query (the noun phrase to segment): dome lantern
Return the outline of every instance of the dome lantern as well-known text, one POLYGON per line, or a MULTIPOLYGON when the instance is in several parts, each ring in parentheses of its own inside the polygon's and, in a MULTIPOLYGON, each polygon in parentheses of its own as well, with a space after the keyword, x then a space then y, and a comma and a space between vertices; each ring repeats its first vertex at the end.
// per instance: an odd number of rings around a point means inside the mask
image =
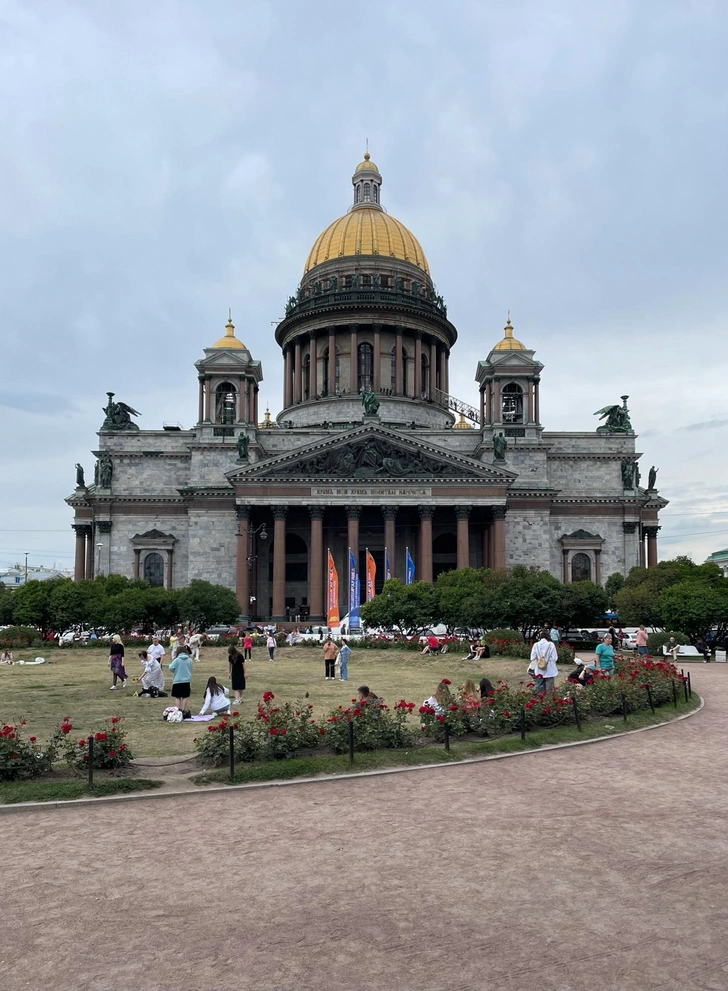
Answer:
POLYGON ((525 345, 513 336, 513 328, 510 317, 510 312, 509 310, 506 324, 504 328, 504 338, 499 341, 495 346, 493 350, 526 350, 525 345))
POLYGON ((367 207, 381 210, 381 192, 382 178, 377 166, 371 159, 368 148, 363 161, 358 165, 352 178, 352 182, 354 189, 354 207, 367 207))

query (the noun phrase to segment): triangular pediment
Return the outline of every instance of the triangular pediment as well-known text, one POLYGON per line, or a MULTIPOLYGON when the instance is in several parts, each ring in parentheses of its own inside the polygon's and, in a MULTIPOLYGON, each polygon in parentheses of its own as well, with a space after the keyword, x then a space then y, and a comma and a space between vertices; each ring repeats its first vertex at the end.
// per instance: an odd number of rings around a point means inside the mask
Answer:
POLYGON ((234 469, 226 474, 231 482, 348 480, 415 482, 442 480, 509 485, 517 475, 503 468, 484 464, 472 458, 447 451, 425 441, 376 424, 364 425, 285 454, 252 465, 234 469))

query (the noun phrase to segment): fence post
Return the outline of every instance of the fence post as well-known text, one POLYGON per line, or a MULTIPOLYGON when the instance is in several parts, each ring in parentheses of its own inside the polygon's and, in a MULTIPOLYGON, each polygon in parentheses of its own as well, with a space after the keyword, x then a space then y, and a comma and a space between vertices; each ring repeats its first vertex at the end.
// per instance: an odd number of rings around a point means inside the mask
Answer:
POLYGON ((653 714, 655 714, 655 709, 654 702, 652 696, 651 690, 651 686, 648 684, 645 686, 647 694, 649 703, 653 714))
POLYGON ((622 711, 623 717, 624 722, 627 722, 628 714, 627 700, 624 691, 621 694, 622 707, 622 711))
POLYGON ((446 717, 445 721, 443 725, 444 729, 444 746, 446 751, 450 752, 450 736, 449 725, 446 717))
POLYGON ((521 740, 525 742, 526 736, 526 723, 525 710, 523 707, 520 711, 520 732, 521 740))
POLYGON ((687 680, 683 675, 682 681, 684 692, 684 698, 686 704, 688 701, 688 685, 687 680))
POLYGON ((349 758, 350 763, 354 763, 354 725, 352 720, 348 720, 348 736, 349 758))
POLYGON ((94 781, 94 739, 93 734, 89 734, 88 741, 88 787, 93 789, 94 781))
POLYGON ((671 680, 673 700, 674 707, 677 708, 677 696, 676 683, 674 678, 671 680))
POLYGON ((576 723, 578 731, 581 732, 582 730, 581 718, 578 707, 578 701, 576 697, 574 697, 573 702, 573 706, 575 718, 576 723))
POLYGON ((689 697, 693 697, 692 696, 691 675, 689 670, 687 674, 687 679, 688 691, 689 697))
POLYGON ((234 738, 234 728, 231 724, 228 728, 229 738, 229 776, 231 781, 234 781, 235 763, 234 738))

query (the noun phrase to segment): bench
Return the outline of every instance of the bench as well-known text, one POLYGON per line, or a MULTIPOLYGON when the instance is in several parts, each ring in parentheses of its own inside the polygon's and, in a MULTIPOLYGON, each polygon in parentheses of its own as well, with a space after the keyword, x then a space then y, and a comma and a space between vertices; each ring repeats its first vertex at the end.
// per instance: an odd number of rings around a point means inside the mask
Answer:
MULTIPOLYGON (((702 659, 704 654, 692 645, 679 645, 678 658, 694 659, 698 658, 702 659)), ((671 656, 671 652, 665 644, 662 649, 664 656, 671 656)))

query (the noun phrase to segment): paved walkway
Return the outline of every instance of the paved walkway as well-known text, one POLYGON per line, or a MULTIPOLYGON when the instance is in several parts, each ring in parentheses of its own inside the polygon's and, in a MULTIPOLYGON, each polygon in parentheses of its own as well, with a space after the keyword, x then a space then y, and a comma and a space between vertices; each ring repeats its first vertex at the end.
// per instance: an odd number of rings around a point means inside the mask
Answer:
POLYGON ((493 762, 362 779, 198 797, 23 813, 2 817, 3 895, 0 983, 10 991, 73 987, 74 991, 222 991, 253 988, 265 991, 391 991, 605 991, 686 991, 728 988, 728 838, 727 756, 728 666, 692 666, 694 682, 706 699, 704 712, 672 726, 605 743, 493 762))

